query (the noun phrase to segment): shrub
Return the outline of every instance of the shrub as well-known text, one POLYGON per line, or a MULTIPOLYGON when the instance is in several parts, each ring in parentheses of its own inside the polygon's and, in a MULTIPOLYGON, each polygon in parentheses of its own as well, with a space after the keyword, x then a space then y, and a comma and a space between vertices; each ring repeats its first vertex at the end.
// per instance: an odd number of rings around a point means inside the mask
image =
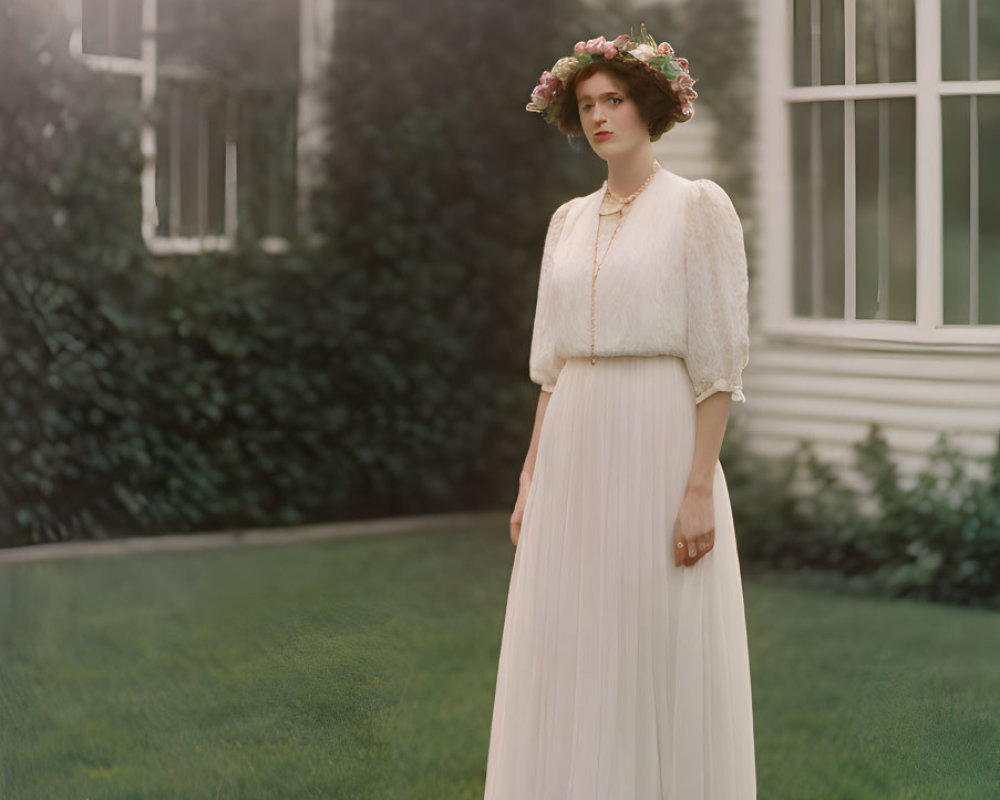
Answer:
POLYGON ((855 444, 856 471, 869 485, 868 493, 847 485, 836 470, 818 459, 811 444, 804 442, 788 458, 769 461, 748 454, 742 430, 726 440, 726 469, 740 540, 741 555, 750 562, 780 569, 816 569, 834 572, 850 579, 853 584, 885 593, 939 601, 1000 607, 1000 436, 987 479, 969 477, 964 467, 968 458, 950 444, 945 433, 939 437, 924 468, 908 484, 901 477, 880 428, 873 423, 865 439, 855 444))

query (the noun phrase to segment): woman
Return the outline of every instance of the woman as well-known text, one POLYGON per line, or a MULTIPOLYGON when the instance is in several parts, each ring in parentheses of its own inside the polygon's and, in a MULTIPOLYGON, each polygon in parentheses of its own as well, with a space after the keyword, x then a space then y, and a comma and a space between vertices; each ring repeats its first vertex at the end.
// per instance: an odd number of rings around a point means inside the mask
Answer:
POLYGON ((683 179, 656 164, 650 142, 693 115, 694 92, 687 61, 643 31, 641 42, 625 36, 582 43, 541 77, 528 106, 566 134, 583 136, 608 167, 607 182, 594 193, 567 201, 552 216, 544 248, 530 356, 530 378, 542 387, 510 532, 515 549, 499 663, 486 778, 485 800, 741 800, 756 797, 750 679, 741 580, 728 490, 718 458, 731 401, 743 401, 741 374, 748 360, 747 268, 740 222, 727 194, 713 181, 683 179))

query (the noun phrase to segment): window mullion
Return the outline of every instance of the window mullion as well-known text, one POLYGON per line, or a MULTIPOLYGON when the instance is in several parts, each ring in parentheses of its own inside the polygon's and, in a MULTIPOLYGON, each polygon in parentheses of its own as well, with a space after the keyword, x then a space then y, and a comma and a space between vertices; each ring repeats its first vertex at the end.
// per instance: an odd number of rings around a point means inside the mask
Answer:
POLYGON ((917 206, 916 289, 916 325, 922 329, 935 329, 943 323, 943 223, 942 204, 943 182, 942 172, 941 51, 941 15, 940 0, 915 0, 916 66, 916 202, 917 206))
POLYGON ((970 189, 969 208, 969 321, 972 325, 979 324, 979 294, 980 230, 979 208, 980 204, 980 182, 978 97, 972 94, 969 99, 970 122, 969 129, 970 142, 969 171, 969 185, 970 189))
MULTIPOLYGON (((844 237, 845 272, 844 289, 844 319, 851 321, 856 320, 856 274, 857 258, 856 235, 857 196, 856 187, 856 143, 855 100, 845 100, 844 119, 844 194, 845 214, 844 237)), ((845 85, 852 86, 856 84, 856 0, 845 0, 845 85)))
MULTIPOLYGON (((970 251, 969 268, 969 323, 974 325, 979 323, 979 177, 979 143, 978 98, 973 93, 969 98, 970 122, 969 130, 970 137, 969 183, 970 189, 969 220, 970 251)), ((969 0, 969 81, 978 81, 978 0, 969 0)))
POLYGON ((856 276, 857 258, 856 235, 857 198, 856 183, 856 162, 855 101, 846 99, 844 118, 844 199, 845 213, 844 236, 845 275, 844 288, 844 319, 851 321, 856 320, 856 276))

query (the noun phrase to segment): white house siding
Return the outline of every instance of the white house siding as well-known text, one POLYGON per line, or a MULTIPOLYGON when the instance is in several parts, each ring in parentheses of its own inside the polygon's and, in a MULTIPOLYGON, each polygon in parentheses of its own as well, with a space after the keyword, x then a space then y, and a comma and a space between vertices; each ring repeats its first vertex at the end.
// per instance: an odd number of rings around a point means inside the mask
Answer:
POLYGON ((854 461, 852 443, 864 438, 871 423, 879 423, 903 474, 911 474, 926 464, 928 452, 940 433, 946 432, 949 440, 969 456, 969 472, 983 475, 987 458, 996 451, 996 437, 1000 427, 1000 359, 993 353, 955 352, 947 353, 917 349, 910 351, 872 347, 785 341, 757 337, 751 347, 751 365, 745 373, 747 422, 752 450, 764 455, 784 455, 796 447, 800 439, 812 442, 821 459, 849 469, 854 461))
POLYGON ((707 178, 714 179, 717 174, 718 163, 716 155, 715 145, 717 122, 706 107, 697 107, 695 117, 688 122, 677 124, 658 141, 653 146, 654 155, 665 169, 690 179, 707 178))

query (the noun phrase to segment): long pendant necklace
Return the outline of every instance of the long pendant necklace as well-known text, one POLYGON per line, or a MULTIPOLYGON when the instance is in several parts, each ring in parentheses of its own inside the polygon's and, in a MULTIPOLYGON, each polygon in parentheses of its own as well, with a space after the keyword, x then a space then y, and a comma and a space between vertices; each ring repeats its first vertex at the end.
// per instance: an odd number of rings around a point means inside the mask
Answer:
POLYGON ((615 238, 633 201, 647 188, 660 168, 659 162, 654 161, 652 171, 643 184, 634 192, 626 198, 621 198, 614 194, 607 185, 598 213, 598 222, 594 245, 594 264, 591 289, 591 365, 596 364, 595 346, 596 332, 596 283, 599 272, 605 261, 615 238), (598 260, 598 255, 601 221, 604 216, 618 216, 615 227, 603 255, 598 260))

